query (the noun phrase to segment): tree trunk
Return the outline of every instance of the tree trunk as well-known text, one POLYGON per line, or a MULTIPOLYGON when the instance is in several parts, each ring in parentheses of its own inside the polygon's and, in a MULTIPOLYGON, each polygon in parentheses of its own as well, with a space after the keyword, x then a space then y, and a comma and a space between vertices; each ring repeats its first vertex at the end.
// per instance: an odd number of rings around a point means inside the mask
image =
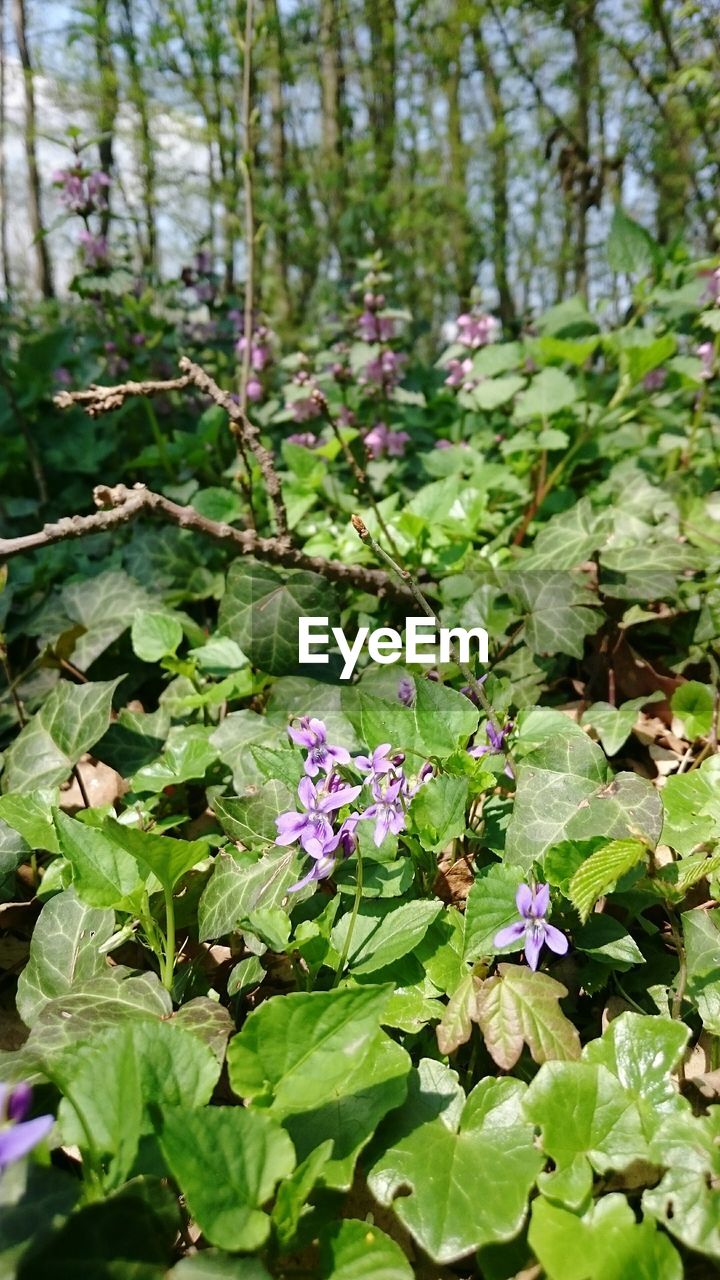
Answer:
POLYGON ((25 115, 24 142, 28 175, 29 219, 35 252, 37 285, 43 297, 48 299, 54 296, 51 267, 43 220, 41 191, 36 144, 37 129, 33 69, 27 38, 27 28, 25 0, 13 0, 13 15, 16 40, 24 81, 25 115))
POLYGON ((284 85, 288 80, 282 28, 277 0, 268 0, 269 38, 268 63, 268 81, 271 118, 270 125, 270 150, 273 184, 275 192, 273 225, 279 310, 281 321, 287 322, 291 315, 291 301, 289 283, 290 253, 288 215, 289 184, 285 122, 284 85))
POLYGON ((366 0, 366 20, 370 37, 370 63, 369 72, 370 92, 369 107, 370 129, 372 138, 376 188, 379 193, 377 208, 378 224, 376 230, 379 247, 388 248, 392 212, 392 195, 391 182, 394 162, 396 126, 396 0, 366 0))
POLYGON ((8 244, 7 176, 6 157, 6 55, 5 22, 6 17, 5 0, 0 0, 0 260, 2 267, 4 294, 7 301, 12 297, 12 282, 8 244))
POLYGON ((342 243, 341 221, 345 206, 347 183, 345 171, 345 82, 339 0, 321 0, 319 41, 320 47, 321 131, 321 160, 322 184, 331 242, 337 249, 342 263, 345 256, 342 243))
POLYGON ((445 93, 447 104, 448 160, 451 209, 451 238, 452 268, 454 273, 460 309, 464 310, 469 303, 476 272, 473 257, 474 232, 468 208, 466 175, 467 171, 467 149, 463 139, 460 94, 462 72, 461 59, 463 36, 458 15, 447 36, 453 43, 445 69, 445 93))
POLYGON ((510 210, 508 190, 509 157, 508 153, 509 135, 500 77, 497 72, 479 24, 473 33, 477 63, 482 73, 484 93, 492 121, 492 131, 490 137, 492 188, 492 223, 491 242, 494 277, 499 301, 499 315, 505 330, 510 332, 517 324, 516 306, 510 284, 508 255, 508 235, 510 223, 510 210))
POLYGON ((571 0, 566 6, 566 19, 572 35, 575 57, 574 78, 576 87, 575 126, 578 154, 573 157, 574 168, 575 224, 573 269, 575 290, 586 300, 588 296, 587 229, 588 213, 593 201, 594 176, 591 161, 591 97, 593 85, 598 72, 595 44, 595 0, 571 0))
MULTIPOLYGON (((109 18, 109 0, 95 0, 95 50, 98 75, 98 150, 101 170, 112 177, 114 172, 114 136, 118 105, 118 84, 112 44, 112 35, 109 18)), ((111 218, 111 205, 112 187, 107 195, 107 207, 100 213, 101 234, 107 235, 111 218)))
POLYGON ((135 33, 132 0, 121 0, 125 19, 123 43, 127 60, 131 101, 137 116, 144 223, 143 263, 151 278, 158 278, 159 272, 156 213, 156 190, 157 170, 147 97, 138 52, 137 38, 135 33))

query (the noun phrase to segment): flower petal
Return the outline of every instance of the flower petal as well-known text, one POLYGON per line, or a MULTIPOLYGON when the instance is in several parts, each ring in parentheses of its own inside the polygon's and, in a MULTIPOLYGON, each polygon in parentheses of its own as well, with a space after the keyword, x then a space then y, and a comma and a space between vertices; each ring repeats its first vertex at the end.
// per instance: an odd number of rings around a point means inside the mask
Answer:
POLYGON ((544 939, 544 933, 533 929, 528 929, 526 934, 525 947, 525 954, 529 965, 532 970, 536 970, 537 968, 544 939))
POLYGON ((550 949, 557 954, 564 955, 568 952, 569 942, 566 936, 560 930, 546 922, 545 927, 545 942, 550 949))
POLYGON ((360 794, 362 788, 360 785, 344 787, 321 798, 318 807, 323 814, 337 810, 350 803, 360 794))
POLYGON ((292 843, 299 839, 307 823, 307 815, 296 811, 279 815, 276 819, 276 826, 277 830, 276 843, 282 845, 292 843))
POLYGON ((550 904, 550 888, 549 884, 538 884, 535 889, 532 913, 536 918, 544 917, 548 912, 550 904))
POLYGON ((524 935, 526 930, 526 926, 524 921, 518 921, 498 931, 493 940, 493 947, 502 948, 511 944, 518 944, 524 935))
POLYGON ((516 903, 518 911, 520 915, 527 918, 531 915, 533 902, 533 896, 532 891, 529 885, 523 883, 518 888, 516 894, 516 903))
POLYGON ((0 1133, 0 1169, 24 1157, 49 1134, 55 1124, 55 1118, 49 1114, 13 1126, 0 1133))
POLYGON ((304 776, 300 781, 298 785, 298 795, 303 806, 309 810, 315 807, 316 803, 316 787, 308 776, 304 776))

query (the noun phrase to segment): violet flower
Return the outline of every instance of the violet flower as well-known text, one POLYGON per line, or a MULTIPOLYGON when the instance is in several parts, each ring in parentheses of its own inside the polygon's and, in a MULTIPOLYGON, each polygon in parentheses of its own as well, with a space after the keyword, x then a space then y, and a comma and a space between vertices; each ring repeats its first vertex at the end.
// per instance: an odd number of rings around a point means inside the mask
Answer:
POLYGON ((550 900, 550 889, 548 884, 542 884, 532 887, 524 883, 519 886, 516 895, 516 904, 521 919, 499 931, 495 936, 493 945, 498 949, 515 943, 520 944, 523 939, 526 958, 531 969, 537 969, 542 948, 545 944, 558 955, 566 955, 569 945, 568 940, 562 932, 547 922, 550 900))
POLYGON ((29 1120, 25 1119, 31 1106, 32 1090, 28 1084, 22 1083, 12 1088, 6 1084, 0 1083, 0 1175, 10 1165, 23 1158, 49 1134, 55 1122, 53 1115, 45 1115, 29 1120))
POLYGON ((403 801, 404 774, 392 780, 385 780, 385 786, 380 779, 374 779, 371 785, 373 803, 359 815, 360 819, 375 820, 375 828, 373 839, 376 847, 380 847, 389 832, 396 835, 405 829, 405 813, 403 801))
POLYGON ((400 457, 404 455, 406 446, 410 439, 409 434, 403 431, 393 431, 383 422, 378 422, 363 438, 364 445, 370 457, 374 459, 381 458, 386 452, 389 457, 400 457))
POLYGON ((313 865, 308 873, 293 885, 288 887, 288 892, 297 892, 309 884, 329 877, 335 868, 337 851, 341 852, 344 858, 349 857, 356 847, 355 825, 358 819, 358 815, 353 814, 346 819, 337 833, 323 845, 320 852, 306 850, 314 860, 313 865))
POLYGON ((343 786, 333 791, 318 788, 309 777, 304 776, 298 785, 298 796, 306 812, 290 811, 280 815, 276 820, 277 833, 276 840, 277 845, 286 845, 299 841, 305 852, 316 858, 326 856, 327 849, 334 837, 331 823, 327 815, 352 802, 361 791, 361 786, 343 786))
POLYGON ((305 773, 310 777, 314 777, 321 771, 329 774, 336 764, 349 764, 350 755, 346 748, 328 745, 326 725, 317 718, 304 716, 299 719, 300 729, 288 726, 288 734, 295 744, 306 749, 308 754, 304 764, 305 773))
POLYGON ((704 380, 709 380, 713 377, 714 367, 714 344, 710 341, 706 341, 698 346, 695 353, 700 359, 702 364, 702 368, 699 376, 704 380))
POLYGON ((667 371, 661 366, 647 372, 643 379, 643 386, 644 390, 651 392, 662 389, 667 379, 667 371))
POLYGON ((355 758, 354 765, 359 771, 370 775, 369 781, 371 782, 392 770, 395 762, 387 757, 392 748, 390 743, 384 743, 375 748, 370 756, 359 756, 355 758))
POLYGON ((489 720, 484 727, 488 740, 488 745, 476 745, 468 749, 468 754, 475 758, 479 758, 489 753, 501 753, 505 748, 506 739, 515 727, 512 721, 508 721, 498 732, 489 720))
POLYGON ((397 694, 398 700, 405 706, 412 707, 415 697, 415 688, 413 680, 407 676, 402 676, 398 685, 397 694))

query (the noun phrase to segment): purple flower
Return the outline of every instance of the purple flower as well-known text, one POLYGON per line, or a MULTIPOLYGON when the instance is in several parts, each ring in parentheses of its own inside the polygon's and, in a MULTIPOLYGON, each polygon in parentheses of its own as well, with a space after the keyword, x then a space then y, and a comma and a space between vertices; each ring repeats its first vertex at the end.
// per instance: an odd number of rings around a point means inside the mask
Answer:
POLYGON ((706 341, 698 346, 695 353, 700 359, 702 363, 702 368, 700 376, 703 380, 709 380, 713 377, 714 369, 714 344, 710 341, 706 341))
POLYGON ((79 232, 79 240, 84 256, 85 265, 90 268, 103 266, 107 265, 109 250, 107 238, 103 235, 95 235, 85 227, 79 232))
POLYGON ((5 1084, 0 1084, 0 1174, 10 1165, 23 1158, 49 1134, 55 1122, 53 1115, 45 1115, 29 1120, 25 1120, 31 1106, 32 1090, 28 1084, 22 1083, 12 1088, 5 1084))
POLYGON ((391 771, 394 766, 394 761, 388 758, 388 754, 391 750, 391 743, 384 743, 374 749, 370 756, 357 756, 354 761, 355 766, 362 772, 371 775, 369 782, 391 771))
POLYGON ((345 820, 340 829, 323 847, 323 851, 319 854, 311 853, 315 863, 310 870, 300 881, 289 887, 288 892, 296 892, 303 888, 310 883, 329 877, 333 872, 336 862, 336 852, 340 851, 345 859, 356 850, 357 844, 355 833, 355 826, 358 820, 358 815, 352 814, 345 820))
POLYGON ((374 843, 378 848, 389 833, 398 834, 405 828, 405 815, 403 801, 404 774, 398 777, 388 780, 373 779, 371 786, 373 797, 373 803, 359 815, 360 819, 375 820, 374 843))
POLYGON ((667 372, 662 366, 649 371, 643 378, 643 387, 646 391, 651 392, 662 389, 667 379, 667 372))
POLYGON ((403 676, 399 681, 397 693, 398 700, 404 705, 409 707, 413 705, 415 694, 415 688, 413 680, 407 676, 403 676))
POLYGON ((342 786, 336 790, 319 789, 306 775, 298 785, 298 796, 306 812, 290 811, 276 818, 277 833, 276 844, 285 845, 299 841, 304 851, 316 858, 324 857, 334 837, 328 814, 338 810, 355 799, 361 790, 360 786, 342 786))
POLYGON ((363 437, 365 447, 371 458, 376 459, 382 457, 386 452, 388 456, 395 457, 403 456, 410 437, 405 431, 393 431, 383 422, 379 422, 363 437))
POLYGON ((318 438, 312 432, 298 432, 290 434, 287 438, 287 442, 293 444, 302 446, 309 449, 313 449, 318 446, 319 442, 318 438))
POLYGON ((547 945, 552 951, 559 955, 565 955, 568 949, 568 940, 562 932, 546 921, 550 903, 550 889, 548 884, 542 884, 532 887, 526 884, 520 884, 516 894, 516 904, 521 919, 501 930, 495 936, 493 945, 498 949, 517 943, 524 939, 524 950, 530 968, 536 971, 543 945, 547 945))
POLYGON ((707 290, 703 293, 701 301, 716 304, 720 301, 720 267, 713 270, 703 270, 698 274, 708 280, 707 290))
POLYGON ((505 748, 506 739, 515 727, 512 721, 508 721, 498 732, 489 720, 484 727, 488 740, 488 745, 476 745, 468 749, 468 754, 475 758, 479 758, 486 754, 502 752, 505 748))
POLYGON ((288 726, 288 734, 293 742, 307 750, 308 754, 304 763, 305 773, 313 778, 321 771, 327 774, 338 764, 347 764, 351 761, 349 752, 343 747, 330 746, 327 741, 327 732, 325 724, 318 719, 305 716, 300 718, 300 729, 288 726))
POLYGON ((451 359, 446 366, 448 370, 448 375, 445 379, 445 385, 454 388, 464 385, 470 378, 472 373, 473 363, 471 358, 469 357, 462 360, 456 359, 451 359))
POLYGON ((256 402, 263 398, 263 386, 261 381, 255 376, 251 375, 248 379, 246 390, 248 399, 252 402, 256 402))
POLYGON ((500 327, 499 321, 494 317, 488 314, 473 314, 461 314, 457 319, 457 341, 463 345, 472 349, 476 349, 495 341, 499 333, 500 327))
POLYGON ((72 383, 72 376, 69 370, 65 366, 54 368, 53 375, 55 382, 62 386, 70 386, 72 383))

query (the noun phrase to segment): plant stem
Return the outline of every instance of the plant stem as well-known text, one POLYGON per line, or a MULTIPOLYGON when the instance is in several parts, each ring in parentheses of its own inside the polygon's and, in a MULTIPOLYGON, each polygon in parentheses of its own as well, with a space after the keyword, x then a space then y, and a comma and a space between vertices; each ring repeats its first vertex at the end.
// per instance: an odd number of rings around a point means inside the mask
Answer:
POLYGON ((330 412, 326 401, 324 407, 324 415, 330 426, 342 450, 348 465, 358 484, 360 490, 368 499, 372 507, 379 526, 383 533, 394 556, 401 562, 400 553, 383 517, 370 486, 367 475, 358 464, 347 442, 342 435, 339 425, 330 412))
POLYGON ((348 929, 340 960, 334 977, 333 986, 337 986, 342 976, 349 954, 352 939, 362 896, 363 882, 363 873, 362 856, 359 847, 356 854, 357 860, 356 889, 353 906, 348 929))
POLYGON ((161 428, 152 402, 147 397, 142 400, 145 410, 161 463, 168 477, 172 480, 176 479, 174 469, 168 451, 168 441, 161 428))
POLYGON ((175 923, 174 902, 171 888, 164 887, 166 922, 165 956, 162 981, 165 988, 171 993, 172 989, 175 957, 175 923))
MULTIPOLYGON (((439 618, 408 570, 401 568, 373 537, 360 517, 353 514, 351 523, 361 540, 369 545, 378 558, 385 562, 391 571, 410 592, 413 598, 426 615, 435 621, 437 627, 441 626, 439 618)), ((476 695, 485 712, 489 723, 495 733, 499 733, 499 728, 495 721, 493 709, 480 683, 470 669, 459 657, 454 643, 450 648, 454 660, 476 695)))

